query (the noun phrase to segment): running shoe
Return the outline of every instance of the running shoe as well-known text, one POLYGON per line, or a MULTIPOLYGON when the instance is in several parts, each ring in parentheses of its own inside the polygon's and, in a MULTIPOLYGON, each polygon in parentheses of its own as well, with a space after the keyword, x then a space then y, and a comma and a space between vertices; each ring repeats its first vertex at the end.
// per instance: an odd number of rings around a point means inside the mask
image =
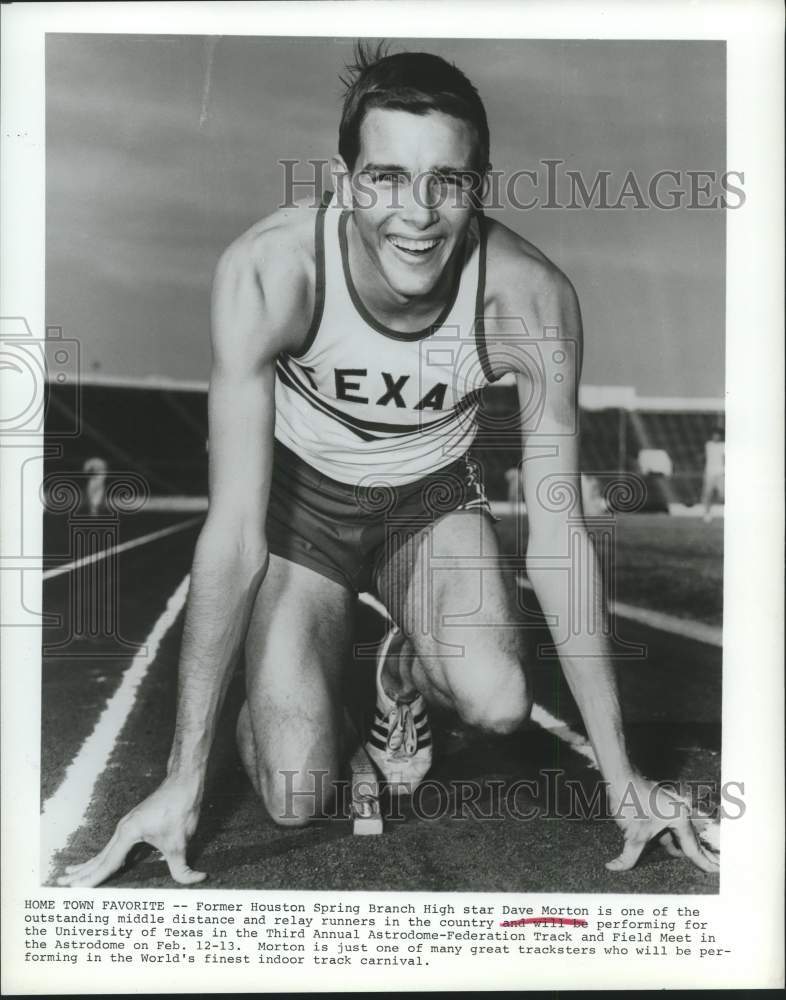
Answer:
POLYGON ((397 627, 392 627, 383 640, 378 657, 376 679, 377 699, 374 721, 365 748, 393 794, 412 794, 432 765, 432 736, 424 700, 418 692, 409 697, 393 699, 383 689, 381 678, 387 657, 398 653, 405 637, 397 627))

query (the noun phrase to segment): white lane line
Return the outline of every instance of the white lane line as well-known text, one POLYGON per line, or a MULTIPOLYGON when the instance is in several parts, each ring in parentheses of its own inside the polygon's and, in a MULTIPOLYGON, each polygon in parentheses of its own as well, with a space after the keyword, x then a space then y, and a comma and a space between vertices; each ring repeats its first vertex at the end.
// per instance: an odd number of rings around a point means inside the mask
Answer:
POLYGON ((366 592, 363 592, 358 595, 361 602, 365 603, 380 614, 387 622, 392 623, 393 620, 384 604, 371 594, 366 592))
POLYGON ((134 705, 138 689, 155 659, 162 641, 184 607, 188 591, 190 575, 186 575, 169 599, 167 605, 141 649, 125 672, 119 686, 107 703, 94 728, 67 769, 61 784, 45 804, 41 816, 41 868, 42 882, 51 877, 55 856, 66 847, 71 837, 84 823, 94 794, 96 783, 108 764, 118 737, 134 705))
MULTIPOLYGON (((656 611, 620 602, 610 602, 610 610, 615 616, 642 624, 654 629, 722 648, 722 628, 656 611)), ((531 591, 535 590, 530 581, 521 576, 517 576, 516 580, 518 587, 531 591)))
POLYGON ((566 743, 577 753, 584 757, 594 769, 599 770, 596 757, 593 748, 586 738, 573 730, 565 723, 550 713, 540 705, 533 703, 530 719, 542 728, 566 743))
MULTIPOLYGON (((573 730, 564 722, 551 714, 543 706, 533 703, 530 716, 532 721, 565 743, 575 752, 586 759, 592 768, 599 771, 596 755, 587 738, 573 730)), ((699 837, 715 851, 720 851, 720 826, 717 820, 697 815, 692 818, 699 837)), ((375 610, 389 622, 393 621, 386 608, 379 600, 369 593, 360 593, 359 599, 375 610)), ((520 586, 532 589, 532 584, 520 577, 517 581, 520 586)))
POLYGON ((209 507, 208 496, 177 496, 151 496, 145 501, 144 512, 171 511, 179 513, 184 513, 194 511, 207 511, 209 507))
POLYGON ((101 560, 112 554, 118 554, 170 535, 183 531, 202 520, 201 516, 196 516, 179 523, 128 541, 119 545, 66 564, 54 567, 43 572, 42 576, 43 580, 48 580, 101 560))
POLYGON ((681 636, 696 641, 722 648, 722 628, 688 619, 683 619, 664 613, 619 602, 612 602, 612 611, 616 616, 637 622, 658 630, 681 636))

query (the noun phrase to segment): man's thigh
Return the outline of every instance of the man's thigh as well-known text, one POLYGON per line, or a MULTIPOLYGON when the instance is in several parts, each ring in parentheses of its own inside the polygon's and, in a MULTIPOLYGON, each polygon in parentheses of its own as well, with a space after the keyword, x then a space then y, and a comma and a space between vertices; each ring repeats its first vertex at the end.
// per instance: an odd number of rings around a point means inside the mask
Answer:
POLYGON ((344 587, 302 566, 271 555, 269 570, 257 597, 246 640, 246 681, 249 709, 259 765, 271 776, 283 769, 296 770, 313 767, 334 769, 340 744, 342 717, 339 682, 350 651, 354 596, 344 587))
POLYGON ((455 698, 466 699, 501 685, 520 686, 522 671, 521 630, 512 600, 510 575, 502 572, 498 540, 490 517, 479 511, 459 511, 446 515, 383 560, 376 580, 380 597, 411 642, 416 655, 433 684, 455 698))

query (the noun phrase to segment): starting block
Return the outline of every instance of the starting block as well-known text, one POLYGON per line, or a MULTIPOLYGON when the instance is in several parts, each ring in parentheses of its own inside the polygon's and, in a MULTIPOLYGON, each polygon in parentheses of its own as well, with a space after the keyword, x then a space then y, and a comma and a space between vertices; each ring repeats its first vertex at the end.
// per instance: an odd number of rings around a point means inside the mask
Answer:
POLYGON ((379 779, 375 768, 367 752, 348 711, 344 710, 345 733, 356 747, 350 759, 351 787, 351 807, 354 835, 378 835, 383 833, 383 823, 379 803, 379 779))
POLYGON ((354 835, 378 835, 383 833, 383 824, 379 802, 379 782, 376 770, 362 743, 359 743, 350 761, 351 775, 351 803, 354 835))

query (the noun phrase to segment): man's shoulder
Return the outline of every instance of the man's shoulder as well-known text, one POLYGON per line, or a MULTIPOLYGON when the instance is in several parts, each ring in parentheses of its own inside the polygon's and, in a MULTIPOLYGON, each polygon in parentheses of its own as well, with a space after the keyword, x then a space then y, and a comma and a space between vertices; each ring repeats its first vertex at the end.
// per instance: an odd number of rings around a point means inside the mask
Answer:
POLYGON ((555 383, 571 392, 579 378, 582 334, 581 319, 577 296, 570 281, 561 269, 533 244, 496 220, 488 221, 486 280, 484 307, 485 336, 487 356, 491 370, 497 378, 511 371, 521 374, 529 372, 531 367, 529 353, 526 349, 517 364, 514 345, 521 336, 528 345, 533 338, 556 336, 574 345, 569 353, 571 364, 555 383))
POLYGON ((486 273, 487 299, 510 308, 518 308, 539 313, 541 304, 576 295, 567 275, 535 245, 499 221, 487 218, 487 260, 486 273))
POLYGON ((220 257, 216 271, 216 283, 232 287, 238 279, 253 282, 265 304, 265 314, 273 329, 280 327, 295 344, 300 333, 304 336, 311 320, 316 279, 316 254, 314 238, 317 208, 305 202, 279 209, 255 223, 229 244, 220 257))
POLYGON ((229 244, 222 255, 222 262, 236 266, 251 266, 263 277, 269 272, 279 270, 282 266, 307 273, 315 258, 315 248, 314 237, 317 208, 310 199, 304 199, 289 206, 280 208, 256 222, 229 244))

